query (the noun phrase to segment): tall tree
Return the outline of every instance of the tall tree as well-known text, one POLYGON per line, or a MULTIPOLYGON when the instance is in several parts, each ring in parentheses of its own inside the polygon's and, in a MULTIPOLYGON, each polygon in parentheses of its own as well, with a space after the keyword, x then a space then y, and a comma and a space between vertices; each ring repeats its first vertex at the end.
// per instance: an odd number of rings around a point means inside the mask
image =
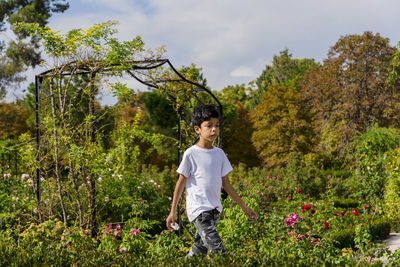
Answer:
POLYGON ((312 147, 313 131, 311 124, 311 117, 307 107, 304 102, 300 93, 295 87, 289 86, 271 85, 261 97, 259 105, 250 112, 251 118, 254 128, 252 139, 254 145, 259 153, 260 157, 266 166, 270 167, 279 166, 286 166, 291 152, 299 152, 304 154, 310 152, 312 147))
POLYGON ((38 65, 41 59, 39 49, 37 37, 29 37, 25 31, 16 32, 13 24, 20 22, 36 23, 41 26, 47 25, 49 19, 53 13, 60 13, 68 9, 69 5, 65 0, 9 0, 7 1, 0 1, 0 32, 5 32, 7 23, 11 25, 11 28, 16 36, 16 40, 12 40, 7 43, 3 40, 0 44, 0 99, 4 97, 6 93, 6 88, 15 82, 23 81, 24 77, 21 73, 29 67, 34 67, 38 65))
POLYGON ((227 153, 230 160, 233 164, 244 163, 249 167, 256 166, 260 164, 256 150, 251 141, 251 137, 253 132, 253 127, 250 121, 248 106, 250 97, 251 87, 246 87, 243 83, 242 85, 228 86, 222 89, 220 92, 216 93, 224 108, 224 132, 223 134, 224 138, 223 147, 225 152, 227 153))
POLYGON ((312 59, 300 59, 292 58, 292 54, 289 53, 288 49, 284 49, 286 50, 281 51, 279 55, 275 55, 273 59, 272 65, 267 65, 263 72, 261 74, 256 80, 257 90, 254 90, 252 97, 250 100, 250 108, 252 109, 256 107, 260 101, 261 96, 267 89, 271 85, 294 86, 295 88, 299 88, 299 81, 307 70, 313 67, 320 66, 312 59))
POLYGON ((384 127, 393 126, 398 127, 400 108, 399 104, 400 94, 398 82, 390 84, 386 82, 389 74, 388 70, 396 49, 389 45, 389 39, 381 37, 378 33, 365 32, 361 35, 348 35, 341 37, 328 53, 328 57, 321 68, 310 71, 304 78, 303 92, 315 115, 315 128, 319 138, 319 150, 339 156, 345 146, 357 132, 364 132, 369 125, 376 123, 384 127))

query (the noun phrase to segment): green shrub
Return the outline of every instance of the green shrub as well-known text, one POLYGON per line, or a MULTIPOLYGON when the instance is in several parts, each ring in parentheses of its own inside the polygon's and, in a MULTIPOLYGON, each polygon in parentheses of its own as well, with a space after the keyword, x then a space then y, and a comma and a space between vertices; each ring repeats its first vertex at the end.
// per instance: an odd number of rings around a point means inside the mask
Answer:
POLYGON ((389 236, 391 230, 391 226, 390 222, 389 222, 383 218, 381 218, 377 217, 376 219, 368 221, 368 230, 372 237, 372 241, 381 240, 383 240, 389 236))
POLYGON ((351 228, 344 228, 339 231, 335 232, 330 235, 330 239, 331 238, 333 243, 336 247, 340 249, 347 248, 355 248, 355 244, 354 240, 355 236, 355 231, 354 229, 350 227, 351 228))
POLYGON ((359 200, 353 199, 345 199, 337 198, 333 200, 334 204, 335 207, 340 208, 357 208, 359 205, 359 200))

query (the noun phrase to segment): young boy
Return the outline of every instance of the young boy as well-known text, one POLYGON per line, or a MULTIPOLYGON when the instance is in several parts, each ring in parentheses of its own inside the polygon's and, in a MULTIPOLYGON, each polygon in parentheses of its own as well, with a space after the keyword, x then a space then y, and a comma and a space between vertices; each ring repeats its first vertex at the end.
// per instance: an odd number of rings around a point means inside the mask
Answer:
POLYGON ((186 150, 183 156, 181 164, 177 170, 179 177, 174 192, 171 211, 166 221, 168 229, 173 230, 171 224, 175 224, 177 206, 183 190, 186 185, 186 208, 189 221, 194 223, 196 230, 196 234, 193 246, 186 257, 197 255, 206 256, 209 249, 211 254, 220 253, 225 256, 226 251, 219 235, 216 229, 216 224, 219 219, 218 215, 222 210, 222 205, 220 200, 221 194, 221 184, 225 190, 239 205, 247 216, 252 220, 256 220, 258 215, 242 201, 230 183, 227 175, 232 170, 232 166, 222 149, 213 146, 213 143, 219 134, 219 114, 215 107, 211 105, 203 105, 195 108, 192 114, 192 123, 196 132, 199 136, 199 142, 186 150))

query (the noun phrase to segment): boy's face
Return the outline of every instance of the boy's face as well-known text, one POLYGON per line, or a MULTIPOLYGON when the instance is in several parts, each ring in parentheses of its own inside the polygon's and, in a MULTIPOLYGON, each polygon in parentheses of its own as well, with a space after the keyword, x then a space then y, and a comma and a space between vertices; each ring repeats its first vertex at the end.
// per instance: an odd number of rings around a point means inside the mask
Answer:
POLYGON ((201 127, 195 126, 194 127, 195 131, 199 134, 200 139, 201 139, 207 142, 214 142, 217 137, 218 137, 219 133, 219 119, 217 118, 211 118, 211 119, 207 121, 203 121, 200 126, 201 127))

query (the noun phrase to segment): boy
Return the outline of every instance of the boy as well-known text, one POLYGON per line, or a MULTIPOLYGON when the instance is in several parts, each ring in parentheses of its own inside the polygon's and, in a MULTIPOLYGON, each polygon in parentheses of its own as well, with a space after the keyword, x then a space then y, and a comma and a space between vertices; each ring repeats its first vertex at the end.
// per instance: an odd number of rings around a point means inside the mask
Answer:
POLYGON ((211 105, 203 105, 195 108, 192 115, 192 123, 196 132, 199 136, 199 142, 186 150, 183 156, 181 164, 177 170, 179 177, 174 192, 171 211, 166 221, 168 229, 173 230, 171 224, 175 224, 177 204, 186 185, 186 208, 189 221, 194 223, 196 230, 196 234, 193 245, 186 257, 197 255, 206 256, 209 249, 211 254, 220 253, 226 257, 226 251, 219 235, 216 229, 216 224, 219 219, 218 215, 222 210, 222 205, 220 200, 221 194, 221 184, 225 190, 239 205, 247 216, 252 220, 256 220, 258 215, 242 201, 230 183, 227 175, 233 168, 222 149, 213 146, 213 143, 219 134, 219 114, 215 107, 211 105))

